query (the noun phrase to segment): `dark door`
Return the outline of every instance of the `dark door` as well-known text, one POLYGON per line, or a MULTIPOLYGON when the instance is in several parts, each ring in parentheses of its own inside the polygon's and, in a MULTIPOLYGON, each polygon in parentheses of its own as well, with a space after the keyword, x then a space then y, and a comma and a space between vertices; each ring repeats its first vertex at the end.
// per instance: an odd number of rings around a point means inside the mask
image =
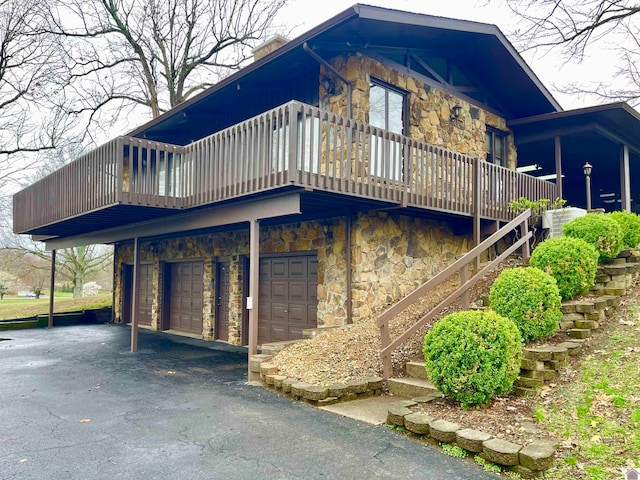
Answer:
POLYGON ((229 313, 229 262, 217 262, 216 279, 216 309, 215 313, 216 329, 215 338, 221 340, 228 341, 229 313))
MULTIPOLYGON (((153 264, 141 264, 139 271, 140 278, 138 299, 139 321, 139 325, 151 325, 153 298, 153 264)), ((131 323, 132 318, 133 280, 133 265, 124 265, 123 272, 123 293, 122 316, 124 323, 131 323)))
POLYGON ((302 338, 302 330, 308 328, 313 328, 317 326, 317 259, 315 255, 293 256, 266 258, 260 258, 260 270, 258 336, 258 343, 292 340, 302 338))
POLYGON ((171 264, 170 268, 169 321, 170 329, 202 335, 203 325, 203 261, 194 261, 192 262, 183 262, 171 264))

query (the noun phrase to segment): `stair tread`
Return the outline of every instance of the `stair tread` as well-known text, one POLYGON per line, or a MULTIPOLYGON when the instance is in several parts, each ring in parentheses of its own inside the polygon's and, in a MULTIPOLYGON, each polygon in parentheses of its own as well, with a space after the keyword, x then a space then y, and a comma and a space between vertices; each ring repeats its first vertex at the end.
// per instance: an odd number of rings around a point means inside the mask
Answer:
POLYGON ((398 377, 394 378, 389 378, 387 382, 395 382, 408 384, 412 385, 421 386, 432 388, 436 388, 433 383, 428 380, 411 377, 403 377, 401 378, 398 377))

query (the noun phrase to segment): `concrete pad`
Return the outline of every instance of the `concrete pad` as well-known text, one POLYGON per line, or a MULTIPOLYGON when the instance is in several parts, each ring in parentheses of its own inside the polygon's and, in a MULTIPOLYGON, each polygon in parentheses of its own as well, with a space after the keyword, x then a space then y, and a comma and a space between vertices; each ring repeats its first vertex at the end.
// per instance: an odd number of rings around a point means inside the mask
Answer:
POLYGON ((382 425, 386 423, 387 418, 388 408, 399 400, 396 396, 385 395, 381 396, 376 396, 354 401, 339 403, 332 405, 320 407, 320 409, 328 411, 346 417, 358 420, 367 423, 375 425, 382 425))

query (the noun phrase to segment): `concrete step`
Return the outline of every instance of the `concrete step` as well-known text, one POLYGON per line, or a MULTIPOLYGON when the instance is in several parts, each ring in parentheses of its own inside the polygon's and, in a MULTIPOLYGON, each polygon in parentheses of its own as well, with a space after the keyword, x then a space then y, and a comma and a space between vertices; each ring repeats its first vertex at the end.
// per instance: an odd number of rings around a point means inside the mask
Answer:
POLYGON ((405 370, 407 375, 414 378, 420 379, 429 380, 425 367, 424 362, 410 361, 405 364, 405 370))
POLYGON ((296 340, 285 341, 279 342, 265 343, 261 345, 261 353, 267 355, 275 355, 289 346, 299 342, 304 341, 300 339, 296 340))
POLYGON ((427 380, 414 378, 391 378, 387 380, 387 387, 390 392, 397 396, 404 397, 409 399, 417 397, 424 397, 438 392, 435 386, 427 380))

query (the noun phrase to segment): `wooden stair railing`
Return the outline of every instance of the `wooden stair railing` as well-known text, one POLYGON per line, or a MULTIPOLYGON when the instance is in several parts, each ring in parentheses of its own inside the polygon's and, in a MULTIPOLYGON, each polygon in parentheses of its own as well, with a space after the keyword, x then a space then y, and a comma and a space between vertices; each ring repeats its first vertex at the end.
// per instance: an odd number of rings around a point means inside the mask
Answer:
POLYGON ((525 262, 529 260, 530 254, 529 240, 533 237, 527 225, 532 214, 530 209, 519 215, 507 224, 471 250, 447 268, 426 282, 404 298, 379 315, 377 324, 380 329, 381 341, 381 348, 380 352, 383 368, 383 375, 386 380, 392 376, 392 363, 391 356, 392 352, 429 321, 460 297, 463 309, 469 309, 469 301, 470 288, 490 270, 522 246, 522 255, 525 262), (398 337, 392 341, 390 337, 390 322, 396 315, 457 273, 461 276, 459 288, 436 306, 398 337), (479 259, 482 254, 513 231, 520 228, 520 238, 502 253, 469 279, 469 265, 479 259))

